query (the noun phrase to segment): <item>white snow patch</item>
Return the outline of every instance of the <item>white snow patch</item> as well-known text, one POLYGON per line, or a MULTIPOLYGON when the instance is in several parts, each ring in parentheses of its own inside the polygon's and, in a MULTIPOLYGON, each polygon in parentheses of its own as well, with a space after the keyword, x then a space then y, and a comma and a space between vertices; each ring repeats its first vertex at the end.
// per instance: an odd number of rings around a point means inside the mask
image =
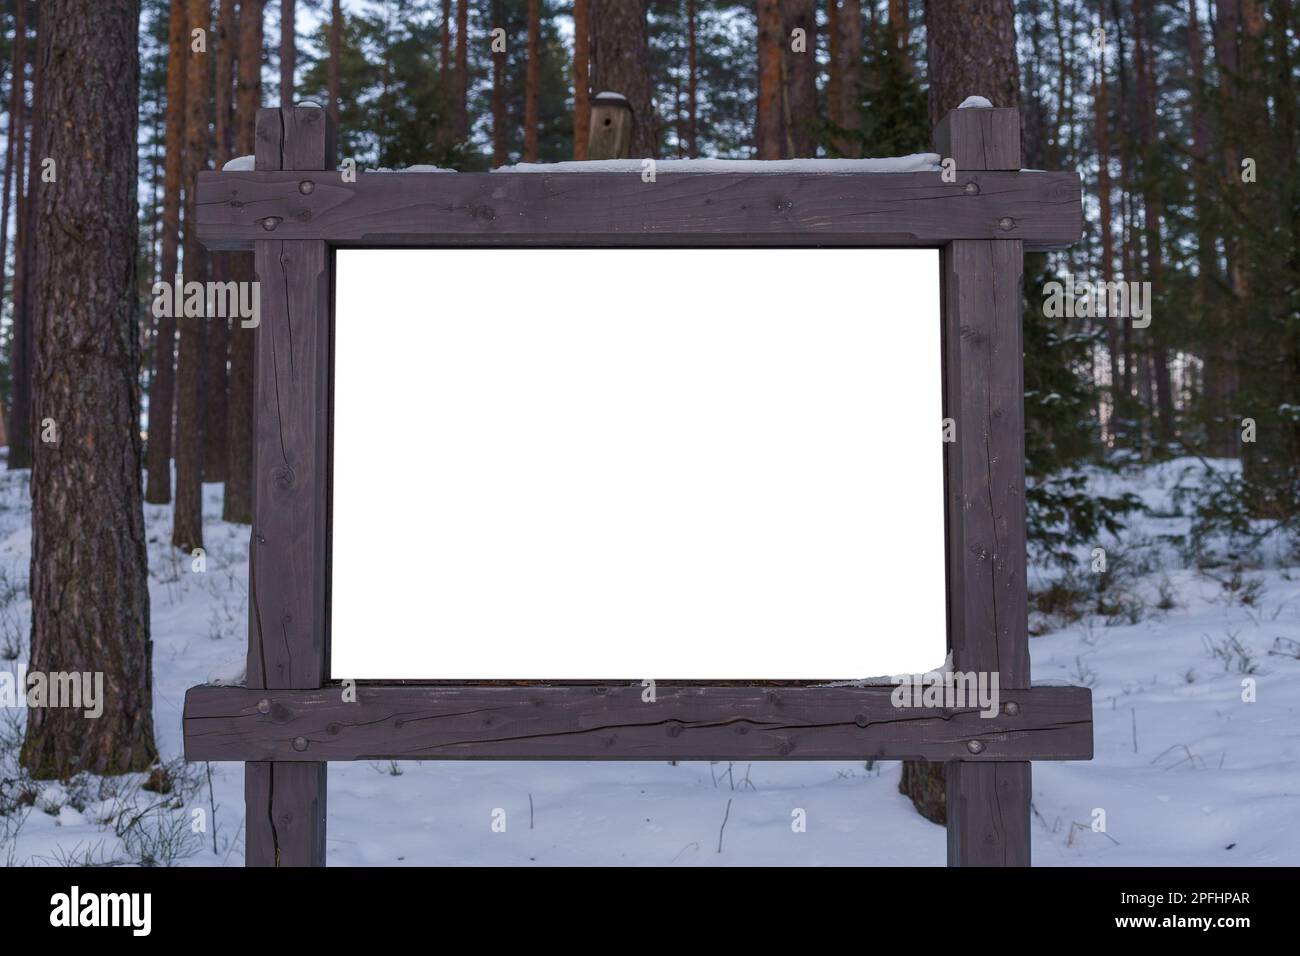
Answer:
MULTIPOLYGON (((858 159, 725 160, 713 159, 673 159, 653 160, 656 173, 785 173, 820 174, 923 172, 938 171, 940 159, 937 153, 921 153, 898 157, 858 159)), ((521 163, 494 169, 496 173, 569 173, 594 172, 640 173, 644 167, 645 159, 616 159, 612 160, 570 161, 551 163, 521 163)))
POLYGON ((604 91, 597 94, 596 95, 595 99, 612 99, 627 102, 627 98, 622 94, 609 91, 604 91))
POLYGON ((253 171, 255 168, 255 155, 245 155, 236 157, 226 162, 222 167, 222 171, 253 171))
POLYGON ((958 107, 958 109, 966 109, 970 108, 989 109, 993 108, 991 101, 984 97, 980 96, 968 96, 958 107))
POLYGON ((368 172, 385 173, 456 173, 456 170, 427 164, 417 164, 411 166, 396 168, 381 167, 368 172))
POLYGON ((246 679, 246 657, 239 658, 221 663, 209 671, 207 679, 207 684, 215 686, 244 686, 246 679))

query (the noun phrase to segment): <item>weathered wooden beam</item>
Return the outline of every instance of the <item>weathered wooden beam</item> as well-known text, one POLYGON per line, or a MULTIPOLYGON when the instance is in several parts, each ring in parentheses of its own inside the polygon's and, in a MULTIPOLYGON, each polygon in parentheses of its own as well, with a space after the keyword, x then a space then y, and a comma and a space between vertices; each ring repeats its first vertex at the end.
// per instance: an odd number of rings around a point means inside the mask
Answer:
MULTIPOLYGON (((994 240, 957 239, 942 248, 940 274, 944 347, 944 415, 954 420, 956 442, 945 444, 950 649, 955 670, 997 674, 1008 697, 1031 684, 1027 616, 1022 317, 1023 242, 1013 235, 994 240)), ((1007 754, 1000 763, 949 763, 945 770, 949 866, 1029 866, 1031 767, 1026 758, 1007 754)), ((951 112, 936 131, 936 140, 958 159, 958 170, 1019 166, 1019 114, 1013 110, 960 110, 951 112)))
POLYGON ((228 687, 194 687, 187 692, 184 713, 185 753, 190 760, 508 759, 623 760, 652 759, 921 759, 974 761, 1046 759, 1090 759, 1092 751, 1091 692, 1083 687, 1039 687, 1001 694, 1001 712, 987 719, 971 708, 900 708, 891 703, 892 686, 840 687, 757 685, 658 686, 654 702, 644 702, 640 683, 612 685, 486 685, 360 684, 354 701, 346 701, 341 685, 300 691, 228 687))
MULTIPOLYGON (((250 551, 250 604, 247 681, 250 688, 319 688, 327 674, 328 542, 331 354, 330 252, 322 240, 288 241, 266 233, 252 245, 260 291, 260 323, 256 329, 254 369, 254 501, 250 551)), ((247 762, 246 767, 246 863, 255 866, 324 865, 326 765, 247 762)), ((334 164, 332 124, 324 109, 263 109, 257 113, 257 167, 322 170, 334 164)))
POLYGON ((640 173, 366 173, 347 183, 341 173, 230 172, 199 175, 198 236, 209 249, 248 249, 257 239, 312 239, 347 245, 516 245, 677 246, 746 245, 940 246, 954 239, 1017 239, 1030 250, 1063 249, 1079 239, 1082 226, 1081 187, 1077 173, 959 171, 954 183, 945 183, 937 172, 828 174, 702 173, 660 173, 652 183, 643 182, 640 173))

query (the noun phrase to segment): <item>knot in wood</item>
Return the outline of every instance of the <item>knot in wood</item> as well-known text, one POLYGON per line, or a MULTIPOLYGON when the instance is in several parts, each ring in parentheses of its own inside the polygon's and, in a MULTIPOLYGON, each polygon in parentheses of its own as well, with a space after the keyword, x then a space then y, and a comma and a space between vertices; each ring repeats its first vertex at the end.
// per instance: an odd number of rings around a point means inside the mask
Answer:
POLYGON ((792 744, 788 741, 783 741, 778 748, 779 755, 786 756, 790 754, 794 748, 792 744))
POLYGON ((865 714, 860 713, 855 716, 854 723, 860 728, 866 728, 869 724, 869 720, 865 714))
POLYGON ((484 205, 486 206, 470 206, 469 210, 472 218, 478 220, 493 221, 496 217, 493 207, 484 205))
POLYGON ((793 202, 787 199, 778 199, 775 204, 775 208, 778 213, 787 213, 793 206, 793 202))
POLYGON ((681 735, 682 729, 681 724, 674 723, 668 724, 667 732, 670 737, 675 738, 681 735))
POLYGON ((290 465, 283 464, 273 469, 273 481, 276 487, 281 490, 288 490, 294 486, 296 478, 294 471, 290 465))

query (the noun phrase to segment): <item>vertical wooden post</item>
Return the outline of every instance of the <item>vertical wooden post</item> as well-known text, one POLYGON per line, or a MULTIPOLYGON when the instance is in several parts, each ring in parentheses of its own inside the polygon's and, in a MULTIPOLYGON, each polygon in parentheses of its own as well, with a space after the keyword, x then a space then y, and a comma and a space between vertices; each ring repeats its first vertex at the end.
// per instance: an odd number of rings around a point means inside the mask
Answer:
POLYGON ((626 98, 622 94, 605 92, 593 97, 590 106, 590 124, 586 159, 592 160, 623 159, 630 157, 632 130, 632 110, 626 98))
MULTIPOLYGON (((273 220, 267 222, 266 239, 255 242, 255 275, 260 285, 260 322, 255 334, 254 389, 254 512, 250 551, 250 618, 247 675, 248 687, 279 689, 320 688, 328 673, 328 618, 330 419, 332 257, 324 241, 276 240, 273 220)), ((246 866, 324 866, 327 765, 323 762, 251 762, 245 764, 246 866)), ((325 110, 307 107, 258 110, 256 125, 256 169, 305 171, 299 191, 308 194, 335 164, 333 123, 325 110)))
MULTIPOLYGON (((1004 712, 1018 689, 1030 687, 1027 621, 1022 331, 1023 242, 1011 237, 1005 240, 956 240, 945 246, 941 256, 946 416, 955 420, 956 441, 945 445, 947 504, 949 637, 954 670, 998 673, 1004 712)), ((948 863, 963 866, 1027 866, 1030 862, 1031 763, 1027 762, 974 763, 955 761, 946 765, 948 863)), ((956 160, 958 183, 978 189, 978 171, 1020 169, 1020 117, 1015 109, 968 109, 949 112, 934 133, 939 155, 956 160)), ((998 226, 1014 237, 1015 223, 1005 219, 998 226)))

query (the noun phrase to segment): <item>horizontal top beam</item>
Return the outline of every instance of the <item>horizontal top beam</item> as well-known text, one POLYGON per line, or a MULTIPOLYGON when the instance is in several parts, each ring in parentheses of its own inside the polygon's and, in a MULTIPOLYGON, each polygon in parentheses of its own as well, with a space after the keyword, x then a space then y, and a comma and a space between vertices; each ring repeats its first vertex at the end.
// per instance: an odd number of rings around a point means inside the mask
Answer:
POLYGON ((654 701, 645 700, 641 683, 612 685, 479 685, 361 684, 347 701, 339 685, 298 691, 202 686, 187 691, 184 708, 185 753, 188 760, 299 761, 386 759, 548 759, 573 760, 704 759, 790 759, 1067 760, 1092 758, 1091 692, 1086 688, 1053 686, 1001 692, 997 714, 985 718, 975 708, 895 707, 892 686, 658 685, 654 701))
POLYGON ((637 173, 362 173, 347 183, 340 172, 241 171, 200 173, 198 191, 198 239, 211 250, 251 249, 257 239, 320 240, 343 246, 536 245, 611 246, 941 246, 954 239, 1022 239, 1027 250, 1063 249, 1080 238, 1082 223, 1081 186, 1076 172, 957 171, 955 183, 944 183, 939 172, 798 174, 786 173, 665 173, 649 184, 637 173))

